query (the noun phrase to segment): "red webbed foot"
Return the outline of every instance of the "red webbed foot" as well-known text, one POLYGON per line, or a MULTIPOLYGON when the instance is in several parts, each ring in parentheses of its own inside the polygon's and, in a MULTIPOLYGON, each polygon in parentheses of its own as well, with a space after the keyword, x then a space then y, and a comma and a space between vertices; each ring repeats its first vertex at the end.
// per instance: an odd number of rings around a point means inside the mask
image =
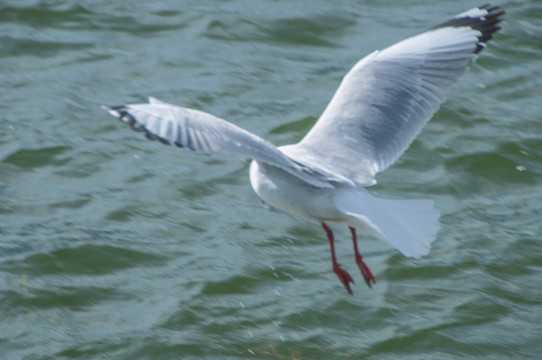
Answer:
POLYGON ((337 264, 338 265, 334 266, 333 270, 349 294, 353 294, 353 293, 350 287, 350 283, 354 284, 355 283, 353 279, 349 273, 343 269, 337 264))
POLYGON ((354 227, 349 227, 351 232, 354 249, 355 256, 355 260, 367 285, 371 288, 372 284, 376 284, 375 278, 370 270, 363 260, 361 255, 358 249, 356 231, 354 227))
POLYGON ((372 285, 372 284, 376 284, 375 278, 369 268, 362 259, 361 255, 357 254, 356 253, 355 259, 357 264, 366 283, 371 289, 372 285))

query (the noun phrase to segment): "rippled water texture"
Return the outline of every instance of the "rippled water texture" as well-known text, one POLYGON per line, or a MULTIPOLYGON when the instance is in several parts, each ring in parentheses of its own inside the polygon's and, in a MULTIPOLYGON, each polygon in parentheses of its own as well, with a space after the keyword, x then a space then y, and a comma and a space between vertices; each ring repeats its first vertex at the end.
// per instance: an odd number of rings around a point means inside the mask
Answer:
POLYGON ((286 1, 205 1, 5 0, 0 3, 0 358, 4 359, 540 359, 542 352, 542 225, 542 91, 542 2, 533 0, 501 3, 508 13, 502 30, 467 75, 455 86, 446 103, 398 163, 380 176, 374 191, 383 196, 433 199, 442 213, 442 229, 430 255, 418 260, 405 258, 384 243, 361 234, 362 251, 378 282, 372 290, 364 285, 353 260, 348 229, 335 226, 339 260, 355 277, 354 296, 348 296, 330 268, 328 243, 320 226, 262 206, 248 184, 248 161, 224 156, 205 156, 151 142, 112 119, 96 105, 143 101, 148 96, 214 113, 281 145, 297 141, 312 126, 348 69, 362 56, 419 32, 477 4, 470 1, 439 2, 290 0, 286 1))

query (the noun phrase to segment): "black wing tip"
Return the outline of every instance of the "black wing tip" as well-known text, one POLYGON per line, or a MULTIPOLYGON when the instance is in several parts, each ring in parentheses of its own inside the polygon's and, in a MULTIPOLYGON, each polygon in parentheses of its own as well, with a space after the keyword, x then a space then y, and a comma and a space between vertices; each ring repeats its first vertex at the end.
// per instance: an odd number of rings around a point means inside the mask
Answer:
POLYGON ((128 111, 128 107, 125 105, 121 105, 117 106, 101 106, 103 108, 120 121, 130 126, 134 130, 139 132, 143 131, 144 127, 137 123, 135 119, 128 111))
POLYGON ((469 27, 480 32, 474 53, 478 53, 484 49, 487 42, 492 39, 494 34, 502 28, 499 25, 502 20, 506 12, 498 6, 494 6, 488 3, 474 9, 485 10, 486 14, 481 14, 477 16, 470 16, 466 13, 465 13, 432 28, 435 29, 446 27, 469 27))
POLYGON ((120 121, 126 124, 131 127, 131 129, 137 132, 144 132, 147 138, 151 140, 155 140, 159 141, 164 144, 171 145, 170 141, 156 135, 152 133, 144 126, 137 122, 135 118, 129 113, 129 108, 125 105, 121 105, 117 106, 101 106, 103 108, 120 121))

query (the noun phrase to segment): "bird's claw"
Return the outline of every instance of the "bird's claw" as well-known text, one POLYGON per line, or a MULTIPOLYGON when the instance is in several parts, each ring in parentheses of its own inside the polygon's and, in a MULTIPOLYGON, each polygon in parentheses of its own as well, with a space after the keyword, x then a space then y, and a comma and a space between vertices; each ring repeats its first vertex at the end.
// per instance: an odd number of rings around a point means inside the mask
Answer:
POLYGON ((338 265, 337 266, 333 268, 333 270, 349 294, 353 294, 353 293, 350 287, 350 283, 354 284, 355 283, 353 279, 350 274, 343 269, 338 265))
POLYGON ((356 262, 358 266, 365 281, 369 288, 372 288, 372 284, 376 284, 376 281, 372 273, 369 268, 364 262, 361 257, 362 256, 356 256, 356 262))

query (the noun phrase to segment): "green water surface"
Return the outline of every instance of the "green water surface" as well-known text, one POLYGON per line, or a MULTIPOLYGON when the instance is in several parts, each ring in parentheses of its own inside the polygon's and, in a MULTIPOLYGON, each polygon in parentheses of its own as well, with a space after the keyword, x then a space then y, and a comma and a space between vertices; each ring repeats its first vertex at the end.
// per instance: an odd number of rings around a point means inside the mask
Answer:
POLYGON ((429 255, 419 260, 405 258, 386 244, 360 233, 360 247, 377 280, 376 286, 367 289, 355 266, 347 228, 335 225, 339 262, 355 277, 354 295, 347 294, 331 270, 327 240, 320 226, 263 206, 248 186, 248 161, 227 156, 206 156, 148 141, 108 116, 97 104, 118 104, 144 101, 149 94, 165 101, 214 113, 279 145, 297 142, 318 118, 347 70, 362 56, 424 30, 478 4, 471 1, 240 0, 220 1, 198 0, 122 1, 88 0, 0 0, 0 359, 29 359, 542 359, 542 1, 526 0, 499 3, 507 12, 503 28, 449 95, 448 100, 402 158, 381 176, 372 190, 382 196, 432 199, 442 214, 442 228, 429 255))

